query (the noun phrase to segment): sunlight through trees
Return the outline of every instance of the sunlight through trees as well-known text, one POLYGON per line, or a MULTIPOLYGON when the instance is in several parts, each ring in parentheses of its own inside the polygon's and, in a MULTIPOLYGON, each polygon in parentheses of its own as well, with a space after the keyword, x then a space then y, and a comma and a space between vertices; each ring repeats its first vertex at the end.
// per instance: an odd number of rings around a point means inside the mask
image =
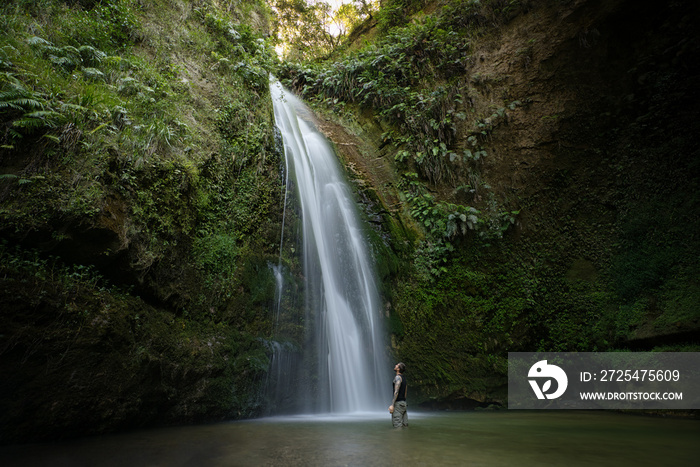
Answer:
POLYGON ((271 5, 277 19, 273 32, 273 41, 279 55, 283 58, 289 60, 307 60, 326 56, 339 46, 350 33, 352 29, 371 17, 378 7, 378 0, 357 0, 353 2, 345 2, 341 0, 332 0, 328 2, 313 0, 272 0, 271 5))

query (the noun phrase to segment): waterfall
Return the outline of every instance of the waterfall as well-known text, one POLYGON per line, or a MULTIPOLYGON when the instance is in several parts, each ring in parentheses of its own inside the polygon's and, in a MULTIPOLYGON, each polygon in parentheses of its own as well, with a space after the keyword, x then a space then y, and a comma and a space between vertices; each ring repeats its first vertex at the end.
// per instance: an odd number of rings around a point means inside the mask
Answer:
MULTIPOLYGON (((333 149, 309 118, 310 112, 303 103, 275 81, 270 86, 276 123, 282 135, 287 170, 296 190, 296 196, 300 205, 302 244, 306 338, 301 350, 302 356, 294 360, 296 367, 306 366, 310 373, 299 386, 288 390, 297 393, 297 407, 301 410, 316 412, 351 412, 375 410, 385 407, 391 372, 385 357, 385 339, 381 324, 381 307, 373 266, 357 208, 333 149)), ((286 362, 282 348, 275 348, 272 362, 286 362)), ((270 372, 279 373, 281 368, 273 368, 270 372)), ((286 384, 278 379, 274 385, 286 384)), ((283 287, 278 283, 280 294, 283 287)))

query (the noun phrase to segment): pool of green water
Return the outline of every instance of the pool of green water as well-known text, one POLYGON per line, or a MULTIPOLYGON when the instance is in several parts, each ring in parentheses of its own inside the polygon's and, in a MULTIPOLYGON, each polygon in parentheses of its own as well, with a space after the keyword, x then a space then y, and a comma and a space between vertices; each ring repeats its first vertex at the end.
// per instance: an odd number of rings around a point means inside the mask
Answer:
POLYGON ((197 426, 165 428, 81 439, 67 442, 0 447, 0 466, 168 466, 520 466, 700 466, 700 421, 584 411, 507 411, 485 412, 456 412, 410 413, 410 425, 407 429, 393 430, 388 415, 370 414, 340 417, 317 417, 307 416, 272 418, 197 426))

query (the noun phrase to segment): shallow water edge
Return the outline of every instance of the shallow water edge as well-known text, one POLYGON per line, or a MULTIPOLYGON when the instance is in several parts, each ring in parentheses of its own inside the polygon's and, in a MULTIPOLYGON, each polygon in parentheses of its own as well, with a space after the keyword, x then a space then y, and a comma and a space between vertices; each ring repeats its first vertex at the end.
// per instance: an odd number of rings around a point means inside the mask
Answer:
POLYGON ((218 466, 303 465, 307 466, 506 465, 532 466, 547 465, 665 465, 684 466, 697 465, 700 454, 700 421, 638 416, 605 412, 573 411, 409 412, 409 429, 393 430, 388 414, 372 413, 345 415, 275 417, 198 426, 164 428, 88 438, 66 442, 15 446, 0 448, 0 466, 218 466))

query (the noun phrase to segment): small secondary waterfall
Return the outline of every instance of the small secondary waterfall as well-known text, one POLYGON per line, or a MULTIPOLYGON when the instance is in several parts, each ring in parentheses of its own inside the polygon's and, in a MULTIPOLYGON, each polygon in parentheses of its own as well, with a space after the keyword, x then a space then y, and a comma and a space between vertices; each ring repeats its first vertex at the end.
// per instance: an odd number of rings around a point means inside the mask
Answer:
MULTIPOLYGON (((376 410, 387 406, 391 368, 387 367, 385 339, 381 324, 381 307, 373 267, 355 202, 345 180, 333 149, 312 123, 299 116, 311 114, 303 103, 275 81, 270 86, 276 123, 282 135, 287 168, 295 185, 301 210, 303 246, 302 254, 305 283, 305 294, 307 345, 300 351, 302 358, 294 359, 284 355, 284 348, 275 346, 271 372, 277 375, 276 386, 285 385, 278 377, 305 365, 314 372, 306 378, 306 387, 286 388, 285 393, 296 392, 299 400, 296 405, 299 410, 317 412, 350 412, 376 410)), ((281 269, 275 266, 279 294, 283 290, 281 269)))

